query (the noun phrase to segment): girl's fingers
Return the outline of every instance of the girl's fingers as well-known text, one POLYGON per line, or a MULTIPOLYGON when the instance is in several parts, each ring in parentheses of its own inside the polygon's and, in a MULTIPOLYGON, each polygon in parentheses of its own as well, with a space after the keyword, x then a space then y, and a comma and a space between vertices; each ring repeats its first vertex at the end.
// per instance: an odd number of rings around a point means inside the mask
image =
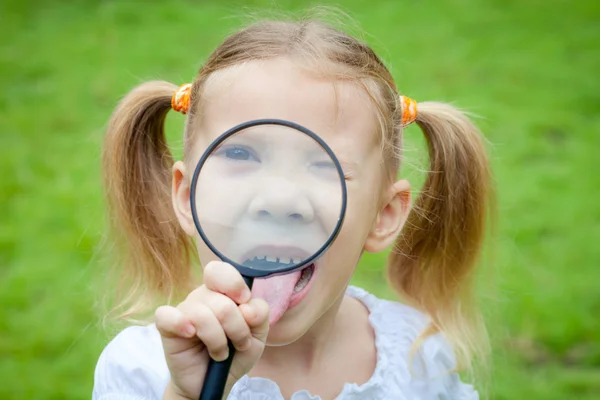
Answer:
POLYGON ((238 304, 247 303, 251 297, 251 292, 240 273, 230 264, 222 262, 213 261, 207 264, 203 272, 203 278, 205 286, 212 291, 221 293, 228 297, 238 304))
POLYGON ((200 339, 207 349, 210 355, 214 360, 219 361, 225 360, 228 355, 228 351, 227 338, 221 324, 210 308, 203 304, 195 302, 185 301, 178 306, 178 308, 188 321, 194 325, 196 332, 196 336, 200 339))
POLYGON ((263 301, 253 300, 248 310, 249 315, 248 322, 237 304, 246 304, 250 299, 251 293, 239 272, 229 264, 221 262, 211 262, 204 268, 204 278, 205 284, 190 293, 185 301, 176 308, 165 306, 159 308, 156 312, 157 325, 163 337, 182 337, 189 338, 197 336, 206 347, 212 358, 218 361, 226 359, 228 351, 227 339, 231 340, 234 347, 240 351, 246 351, 252 346, 252 336, 258 337, 264 342, 268 329, 268 305, 263 301))
POLYGON ((194 326, 184 315, 179 309, 169 306, 160 306, 155 312, 155 324, 162 337, 169 338, 181 337, 190 338, 194 336, 196 332, 196 328, 194 326))
POLYGON ((206 294, 206 304, 212 311, 214 315, 219 322, 228 338, 230 339, 237 350, 244 351, 250 347, 251 343, 251 334, 250 329, 237 305, 229 298, 222 294, 213 292, 206 294))
POLYGON ((261 341, 265 343, 269 330, 269 307, 267 302, 259 298, 253 298, 246 304, 239 305, 239 308, 246 322, 250 328, 252 335, 261 341))

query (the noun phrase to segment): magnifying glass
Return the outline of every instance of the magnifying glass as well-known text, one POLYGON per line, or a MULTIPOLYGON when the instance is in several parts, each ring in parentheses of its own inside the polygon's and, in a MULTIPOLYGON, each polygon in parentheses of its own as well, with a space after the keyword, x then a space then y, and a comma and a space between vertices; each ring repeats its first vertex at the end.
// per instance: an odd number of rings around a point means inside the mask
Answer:
MULTIPOLYGON (((214 254, 237 269, 251 290, 255 278, 277 275, 286 275, 279 281, 287 283, 278 286, 278 296, 290 297, 304 288, 314 272, 316 260, 328 249, 338 234, 345 216, 347 194, 343 170, 333 151, 319 136, 303 126, 289 121, 273 119, 263 119, 245 122, 227 131, 210 144, 198 162, 192 178, 190 197, 193 220, 201 238, 214 254)), ((210 360, 200 400, 221 400, 235 350, 229 341, 229 358, 220 362, 210 360)))

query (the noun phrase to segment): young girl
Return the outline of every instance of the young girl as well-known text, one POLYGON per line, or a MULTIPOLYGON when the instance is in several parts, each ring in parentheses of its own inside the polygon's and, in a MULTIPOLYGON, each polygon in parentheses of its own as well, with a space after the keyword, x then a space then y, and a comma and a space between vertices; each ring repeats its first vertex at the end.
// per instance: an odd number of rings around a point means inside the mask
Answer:
POLYGON ((228 356, 227 337, 237 349, 224 395, 229 399, 478 399, 476 390, 458 379, 457 370, 468 366, 486 338, 469 290, 484 233, 490 183, 488 164, 482 138, 468 118, 450 105, 434 102, 417 103, 399 93, 389 71, 369 46, 323 23, 309 20, 300 22, 263 21, 229 36, 210 56, 191 85, 178 86, 164 82, 148 82, 134 89, 119 105, 110 120, 103 157, 106 190, 118 245, 125 255, 122 281, 128 286, 124 299, 126 317, 141 315, 160 299, 179 299, 180 303, 156 308, 154 325, 127 327, 104 349, 96 368, 93 398, 98 400, 169 399, 198 399, 209 359, 222 360, 228 356), (257 279, 251 292, 235 268, 218 260, 197 235, 190 211, 190 176, 203 151, 216 136, 242 122, 264 118, 286 119, 313 130, 329 144, 343 166, 348 192, 347 215, 339 235, 305 280, 297 282, 292 293, 264 296, 284 277, 257 279), (401 163, 402 129, 414 121, 423 130, 429 148, 430 172, 412 209, 409 182, 395 179, 401 163), (363 252, 380 252, 394 244, 387 266, 389 281, 406 304, 382 300, 348 283, 363 252), (184 160, 173 162, 163 132, 164 119, 171 108, 187 115, 184 134, 184 160), (194 281, 193 259, 197 253, 202 267, 202 284, 194 281))

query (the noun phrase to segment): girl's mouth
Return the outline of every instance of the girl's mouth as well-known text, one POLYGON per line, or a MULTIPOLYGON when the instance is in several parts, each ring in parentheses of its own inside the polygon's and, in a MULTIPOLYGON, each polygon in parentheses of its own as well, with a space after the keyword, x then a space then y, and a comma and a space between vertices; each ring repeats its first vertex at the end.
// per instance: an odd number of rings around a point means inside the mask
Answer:
MULTIPOLYGON (((288 273, 255 279, 252 290, 253 296, 264 299, 270 305, 270 326, 274 325, 283 315, 286 311, 298 305, 307 295, 316 272, 316 263, 312 263, 288 273)), ((308 255, 298 248, 268 247, 264 246, 246 254, 243 258, 243 264, 248 267, 276 273, 281 270, 297 265, 301 265, 302 261, 306 259, 308 255)))
POLYGON ((264 270, 277 270, 283 268, 290 267, 301 262, 302 262, 302 258, 298 257, 295 258, 291 257, 279 257, 263 255, 264 256, 256 256, 250 259, 251 258, 246 259, 242 264, 249 267, 264 270))
POLYGON ((248 251, 239 259, 242 265, 261 271, 271 271, 275 273, 288 269, 294 266, 299 266, 310 256, 309 252, 298 247, 292 246, 264 245, 260 245, 248 251))
MULTIPOLYGON (((276 271, 287 268, 300 263, 303 260, 299 258, 278 257, 270 256, 256 256, 251 259, 247 259, 242 264, 255 269, 276 271)), ((290 273, 290 278, 292 278, 296 281, 291 296, 291 303, 297 304, 296 295, 303 291, 311 281, 315 270, 315 264, 311 263, 301 269, 298 275, 297 271, 290 273)))
MULTIPOLYGON (((244 261, 243 265, 253 268, 264 270, 278 270, 282 268, 290 267, 301 262, 301 259, 286 258, 284 257, 280 258, 276 257, 264 256, 262 257, 255 257, 252 259, 248 259, 244 261)), ((302 269, 294 288, 294 293, 298 293, 308 285, 314 273, 315 267, 314 262, 303 268, 302 269)))
POLYGON ((303 289, 307 287, 311 280, 315 270, 315 266, 314 263, 313 263, 308 266, 302 269, 301 272, 300 277, 294 288, 294 294, 301 292, 303 289))
MULTIPOLYGON (((302 261, 300 259, 296 260, 292 258, 281 258, 265 256, 263 257, 255 257, 252 259, 248 259, 242 264, 244 265, 253 268, 264 270, 276 270, 283 268, 290 267, 302 261)), ((294 293, 300 292, 303 288, 307 286, 313 275, 315 267, 314 263, 312 263, 301 269, 301 274, 294 288, 294 293)))

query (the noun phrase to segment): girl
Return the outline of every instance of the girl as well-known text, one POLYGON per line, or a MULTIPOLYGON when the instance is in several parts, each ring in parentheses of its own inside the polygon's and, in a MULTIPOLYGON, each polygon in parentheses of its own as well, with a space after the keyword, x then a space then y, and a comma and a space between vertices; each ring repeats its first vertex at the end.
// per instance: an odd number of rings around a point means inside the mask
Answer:
POLYGON ((209 359, 222 360, 228 356, 227 337, 236 348, 225 397, 229 399, 478 399, 476 390, 458 379, 457 369, 468 366, 485 338, 469 289, 484 234, 490 182, 488 163, 480 134, 467 117, 449 105, 435 102, 418 103, 399 94, 389 71, 369 46, 323 23, 310 20, 298 22, 263 21, 229 36, 210 56, 191 85, 176 86, 165 82, 147 82, 128 94, 114 112, 107 133, 103 158, 105 182, 113 227, 124 255, 125 317, 141 315, 158 299, 184 299, 176 306, 164 305, 155 310, 155 324, 124 329, 104 350, 97 365, 93 398, 98 400, 135 399, 198 399, 209 359), (340 235, 311 271, 287 293, 273 291, 285 276, 257 280, 251 292, 235 268, 218 260, 196 234, 189 206, 191 172, 209 143, 221 133, 242 122, 263 118, 286 119, 307 127, 325 139, 342 163, 348 190, 347 214, 340 235), (395 179, 400 166, 403 128, 414 121, 423 130, 429 148, 430 171, 413 208, 409 182, 395 179), (387 262, 388 280, 407 305, 383 300, 348 284, 362 252, 381 252, 394 243, 395 249, 387 262), (187 114, 184 135, 184 161, 173 162, 163 132, 164 119, 171 108, 187 114), (195 283, 191 266, 197 252, 202 268, 202 284, 195 283))

